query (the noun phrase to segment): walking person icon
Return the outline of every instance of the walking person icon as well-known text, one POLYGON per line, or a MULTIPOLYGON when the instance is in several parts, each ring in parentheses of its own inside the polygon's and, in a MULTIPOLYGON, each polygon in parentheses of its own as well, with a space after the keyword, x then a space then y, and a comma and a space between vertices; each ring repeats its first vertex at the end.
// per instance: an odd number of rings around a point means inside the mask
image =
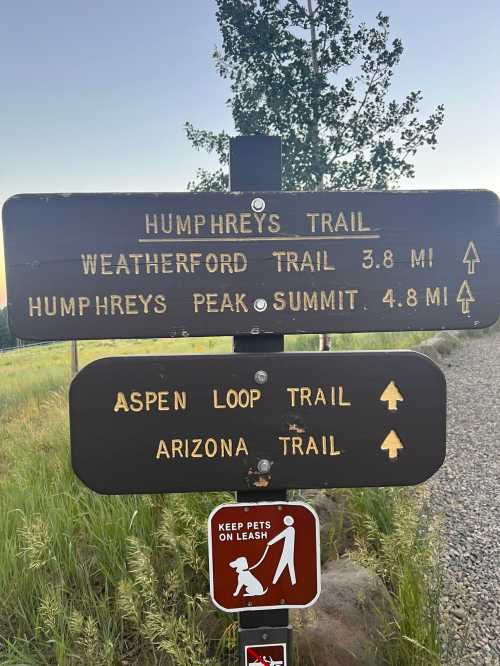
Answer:
POLYGON ((271 584, 275 585, 287 567, 289 573, 292 586, 296 585, 296 579, 294 559, 295 551, 295 535, 294 520, 292 516, 286 515, 283 520, 286 527, 272 539, 267 543, 268 548, 283 539, 283 551, 271 584))

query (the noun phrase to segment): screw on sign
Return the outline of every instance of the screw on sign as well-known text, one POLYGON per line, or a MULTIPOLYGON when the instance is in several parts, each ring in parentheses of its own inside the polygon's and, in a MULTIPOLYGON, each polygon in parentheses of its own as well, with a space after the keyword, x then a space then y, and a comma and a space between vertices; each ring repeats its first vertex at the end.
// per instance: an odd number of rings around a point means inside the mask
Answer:
POLYGON ((319 523, 316 513, 308 506, 299 502, 264 502, 252 504, 228 504, 216 508, 209 517, 208 534, 209 538, 210 589, 213 603, 222 610, 229 612, 311 606, 317 599, 320 592, 320 568, 319 523))
POLYGON ((245 666, 287 666, 286 649, 286 644, 274 644, 272 645, 266 645, 246 646, 245 651, 245 666))

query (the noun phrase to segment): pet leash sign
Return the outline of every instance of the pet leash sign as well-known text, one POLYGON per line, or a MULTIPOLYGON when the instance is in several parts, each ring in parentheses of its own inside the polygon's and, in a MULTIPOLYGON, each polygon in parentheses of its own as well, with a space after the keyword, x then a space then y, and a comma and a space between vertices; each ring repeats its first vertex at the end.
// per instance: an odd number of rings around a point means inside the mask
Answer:
POLYGON ((212 600, 219 609, 230 612, 284 608, 304 608, 314 604, 320 593, 320 566, 319 521, 315 511, 302 502, 263 502, 220 505, 210 514, 208 525, 210 588, 212 600))

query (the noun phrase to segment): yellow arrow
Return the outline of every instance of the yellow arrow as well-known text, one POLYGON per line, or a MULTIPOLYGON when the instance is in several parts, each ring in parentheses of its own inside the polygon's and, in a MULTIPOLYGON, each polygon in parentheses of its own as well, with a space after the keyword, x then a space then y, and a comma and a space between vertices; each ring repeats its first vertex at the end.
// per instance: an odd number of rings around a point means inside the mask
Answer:
POLYGON ((404 397, 400 392, 394 380, 392 380, 385 389, 380 398, 381 401, 388 403, 388 409, 391 411, 398 411, 398 402, 404 401, 404 397))
POLYGON ((463 263, 468 265, 468 275, 475 275, 475 267, 476 263, 480 263, 481 260, 476 247, 473 241, 470 241, 467 248, 466 253, 463 259, 463 263))
POLYGON ((470 314, 470 304, 476 301, 473 295, 469 283, 465 279, 460 288, 459 292, 457 296, 457 302, 461 304, 462 310, 462 314, 470 314))
POLYGON ((395 460, 398 456, 398 451, 404 448, 404 447, 399 437, 395 431, 392 429, 385 439, 381 446, 381 450, 389 452, 389 459, 395 460))

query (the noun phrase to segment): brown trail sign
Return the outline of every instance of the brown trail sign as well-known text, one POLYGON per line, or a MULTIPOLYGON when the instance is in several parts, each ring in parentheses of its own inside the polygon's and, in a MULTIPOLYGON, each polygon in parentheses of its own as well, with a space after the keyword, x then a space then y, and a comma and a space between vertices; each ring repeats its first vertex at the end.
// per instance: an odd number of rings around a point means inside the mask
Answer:
POLYGON ((72 382, 70 394, 72 465, 80 479, 97 492, 121 494, 226 490, 250 490, 407 485, 423 482, 439 468, 445 457, 446 388, 443 373, 430 359, 416 352, 395 352, 310 353, 124 357, 101 359, 85 367, 72 382))
POLYGON ((248 192, 218 193, 19 195, 7 201, 3 210, 10 325, 16 337, 44 340, 327 332, 481 328, 493 324, 499 316, 500 228, 498 197, 489 191, 359 192, 248 192))
POLYGON ((221 505, 212 512, 208 521, 209 564, 211 597, 217 607, 227 612, 264 610, 290 608, 304 608, 313 604, 319 596, 321 583, 319 532, 319 521, 315 512, 307 505, 299 502, 259 502, 221 505))

